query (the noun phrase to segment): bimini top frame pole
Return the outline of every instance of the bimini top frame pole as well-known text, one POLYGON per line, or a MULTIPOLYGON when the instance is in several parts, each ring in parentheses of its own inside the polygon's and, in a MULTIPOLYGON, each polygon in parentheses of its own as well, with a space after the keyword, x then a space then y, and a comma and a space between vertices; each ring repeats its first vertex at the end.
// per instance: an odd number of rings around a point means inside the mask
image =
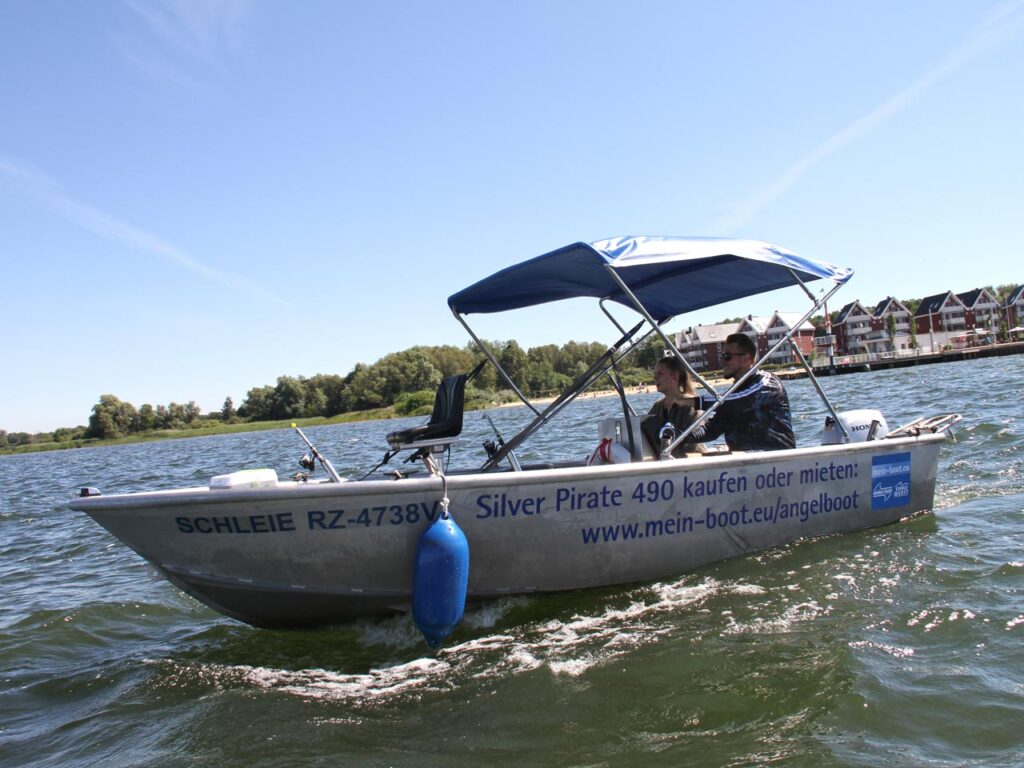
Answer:
POLYGON ((452 311, 456 318, 469 334, 473 340, 502 377, 524 404, 536 414, 540 415, 540 412, 534 405, 521 391, 514 382, 511 377, 500 364, 491 351, 488 346, 481 341, 466 322, 459 312, 453 309, 452 311))
POLYGON ((662 323, 658 323, 651 315, 639 299, 610 264, 606 269, 625 295, 629 298, 635 308, 652 327, 653 332, 657 334, 671 351, 692 378, 698 382, 709 392, 718 397, 717 392, 707 381, 696 372, 664 331, 662 327, 662 323))
MULTIPOLYGON (((633 341, 642 323, 628 333, 542 413, 530 403, 464 320, 466 314, 502 312, 571 298, 588 297, 604 302, 613 301, 637 310, 691 374, 711 393, 715 390, 695 372, 662 329, 663 324, 677 315, 797 284, 813 299, 803 282, 825 278, 840 286, 852 276, 851 270, 808 259, 774 245, 753 240, 635 236, 613 238, 592 243, 577 242, 504 269, 448 297, 449 307, 523 402, 537 414, 534 422, 513 439, 517 445, 633 348, 621 349, 629 341, 633 341)), ((813 300, 814 308, 801 319, 800 325, 824 302, 813 300)), ((745 376, 729 391, 734 391, 746 380, 745 376)), ((771 351, 787 342, 785 336, 771 351)), ((497 464, 493 458, 487 467, 497 464)))
MULTIPOLYGON (((578 376, 567 388, 523 429, 509 440, 495 452, 481 468, 481 471, 490 471, 497 467, 503 459, 520 445, 538 429, 553 418, 559 412, 602 376, 616 363, 633 350, 632 345, 623 352, 619 349, 630 340, 642 326, 642 321, 628 331, 584 372, 578 376)), ((507 373, 501 371, 504 378, 508 379, 507 373)))
MULTIPOLYGON (((797 275, 793 274, 794 279, 812 299, 812 307, 762 356, 756 361, 749 371, 735 381, 724 393, 717 397, 716 402, 699 417, 668 446, 669 453, 683 443, 690 433, 707 421, 722 404, 728 396, 739 390, 763 365, 775 352, 785 344, 790 343, 799 351, 792 339, 793 336, 806 321, 837 291, 842 287, 843 283, 836 284, 821 298, 815 297, 797 275)), ((804 361, 808 374, 817 392, 836 423, 841 423, 834 407, 821 388, 809 366, 804 361)), ((844 436, 848 437, 844 428, 844 436)), ((801 353, 800 359, 804 360, 801 353)))

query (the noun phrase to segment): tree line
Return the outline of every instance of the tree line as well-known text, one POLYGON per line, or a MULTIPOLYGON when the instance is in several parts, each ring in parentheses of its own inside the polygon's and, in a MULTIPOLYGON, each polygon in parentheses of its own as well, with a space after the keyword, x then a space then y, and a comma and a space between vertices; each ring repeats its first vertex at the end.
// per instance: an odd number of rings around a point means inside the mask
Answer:
MULTIPOLYGON (((0 449, 38 443, 63 443, 92 439, 114 439, 153 431, 198 428, 214 422, 227 423, 272 421, 311 417, 331 417, 346 413, 390 408, 396 415, 413 415, 430 412, 435 391, 442 378, 472 369, 482 356, 473 343, 465 346, 419 346, 387 355, 371 365, 359 363, 346 375, 280 376, 275 383, 252 388, 237 408, 229 395, 219 411, 202 414, 196 403, 135 406, 111 394, 103 394, 93 408, 87 424, 33 434, 0 430, 0 449)), ((548 344, 524 350, 515 340, 485 342, 519 389, 531 397, 540 397, 560 391, 604 352, 607 346, 594 342, 569 342, 562 345, 548 344)), ((510 390, 502 390, 492 365, 486 365, 467 388, 467 405, 472 408, 513 399, 510 390)), ((655 336, 625 361, 629 366, 619 371, 626 386, 649 382, 651 368, 663 352, 663 343, 655 336)), ((1015 288, 1014 284, 987 288, 1002 304, 1015 288)), ((820 315, 810 318, 819 335, 825 332, 825 317, 820 315)), ((920 298, 902 301, 913 315, 920 304, 920 298)), ((829 317, 834 324, 840 312, 833 310, 829 317)), ((1007 335, 1002 322, 999 337, 1007 335)))
MULTIPOLYGON (((437 387, 444 377, 472 370, 483 357, 475 346, 419 346, 389 354, 371 364, 358 364, 346 375, 280 376, 275 383, 251 388, 237 407, 229 395, 220 410, 204 414, 195 403, 160 405, 144 404, 138 407, 112 394, 103 394, 93 408, 86 425, 33 434, 0 430, 0 448, 38 443, 65 442, 95 439, 115 439, 160 430, 192 429, 216 423, 262 422, 314 417, 331 417, 346 413, 382 409, 398 415, 416 415, 430 412, 437 387)), ((607 344, 571 341, 562 345, 548 344, 524 350, 515 340, 485 342, 519 389, 531 397, 541 397, 559 392, 607 350, 607 344)), ((481 407, 514 399, 514 395, 500 384, 494 366, 486 364, 466 388, 467 408, 481 407)), ((619 373, 627 386, 649 382, 651 368, 663 352, 663 343, 655 336, 630 356, 619 373)))

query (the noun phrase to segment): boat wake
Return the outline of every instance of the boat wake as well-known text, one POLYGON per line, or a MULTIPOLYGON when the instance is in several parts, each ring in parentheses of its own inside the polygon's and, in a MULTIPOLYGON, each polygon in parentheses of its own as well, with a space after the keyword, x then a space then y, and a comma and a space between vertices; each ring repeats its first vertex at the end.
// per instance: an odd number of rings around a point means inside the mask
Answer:
MULTIPOLYGON (((573 614, 570 618, 530 622, 479 636, 439 650, 436 655, 374 668, 364 673, 348 673, 338 670, 316 669, 289 670, 245 665, 207 665, 204 676, 210 675, 229 685, 251 686, 267 691, 313 699, 342 702, 359 707, 374 707, 430 693, 441 694, 483 681, 491 683, 545 669, 554 676, 579 677, 592 668, 608 665, 679 630, 680 623, 715 597, 764 595, 764 588, 744 583, 724 583, 708 577, 695 584, 691 578, 643 586, 626 594, 616 605, 594 613, 573 614)), ((407 616, 362 624, 360 644, 370 646, 383 644, 402 650, 421 645, 415 627, 407 616)), ((816 604, 806 603, 794 607, 770 626, 759 620, 743 624, 726 615, 725 633, 780 630, 792 622, 810 619, 821 613, 816 604)), ((530 603, 527 598, 512 598, 488 604, 466 614, 465 625, 472 629, 493 627, 510 611, 530 603)))

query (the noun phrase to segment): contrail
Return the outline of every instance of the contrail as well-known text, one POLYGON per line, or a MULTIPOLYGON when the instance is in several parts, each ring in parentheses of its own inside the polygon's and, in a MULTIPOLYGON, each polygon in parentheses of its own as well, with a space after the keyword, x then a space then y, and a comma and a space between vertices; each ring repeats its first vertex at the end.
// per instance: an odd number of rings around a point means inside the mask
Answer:
POLYGON ((909 86, 832 136, 794 164, 769 185, 743 202, 729 214, 719 217, 713 225, 713 231, 732 232, 745 225, 766 207, 778 199, 808 170, 824 159, 844 148, 884 121, 905 108, 916 98, 940 81, 956 72, 980 56, 1004 45, 1020 35, 1024 28, 1024 14, 1019 13, 1024 0, 1014 0, 994 7, 985 20, 956 48, 939 64, 916 80, 909 86))
POLYGON ((123 6, 129 11, 123 27, 114 33, 114 41, 126 59, 146 76, 169 81, 180 87, 199 88, 210 73, 223 74, 227 70, 226 59, 240 47, 241 29, 250 9, 250 0, 127 0, 123 6))
POLYGON ((60 217, 102 238, 141 252, 158 256, 205 278, 235 290, 255 296, 283 306, 290 306, 287 302, 246 278, 216 269, 195 259, 182 250, 141 229, 66 195, 54 180, 41 172, 0 156, 0 185, 37 202, 60 217))

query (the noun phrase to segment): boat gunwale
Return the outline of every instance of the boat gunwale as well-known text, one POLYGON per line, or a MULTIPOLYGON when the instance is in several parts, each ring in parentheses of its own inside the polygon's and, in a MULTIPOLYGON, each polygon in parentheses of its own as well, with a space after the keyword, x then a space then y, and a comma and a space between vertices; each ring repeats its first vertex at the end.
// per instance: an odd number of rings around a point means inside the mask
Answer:
MULTIPOLYGON (((919 435, 843 444, 823 445, 771 451, 733 451, 695 457, 604 465, 526 469, 520 472, 487 472, 471 471, 465 474, 446 474, 448 490, 501 486, 505 488, 584 477, 623 477, 729 466, 754 466, 813 456, 828 456, 867 452, 890 453, 910 446, 948 440, 950 432, 938 432, 919 435)), ((212 490, 207 486, 81 497, 73 498, 68 505, 73 510, 88 513, 113 509, 201 505, 235 505, 242 503, 348 496, 385 496, 410 493, 441 493, 444 484, 441 477, 424 477, 336 482, 320 481, 313 483, 281 481, 275 486, 251 489, 212 490)))

